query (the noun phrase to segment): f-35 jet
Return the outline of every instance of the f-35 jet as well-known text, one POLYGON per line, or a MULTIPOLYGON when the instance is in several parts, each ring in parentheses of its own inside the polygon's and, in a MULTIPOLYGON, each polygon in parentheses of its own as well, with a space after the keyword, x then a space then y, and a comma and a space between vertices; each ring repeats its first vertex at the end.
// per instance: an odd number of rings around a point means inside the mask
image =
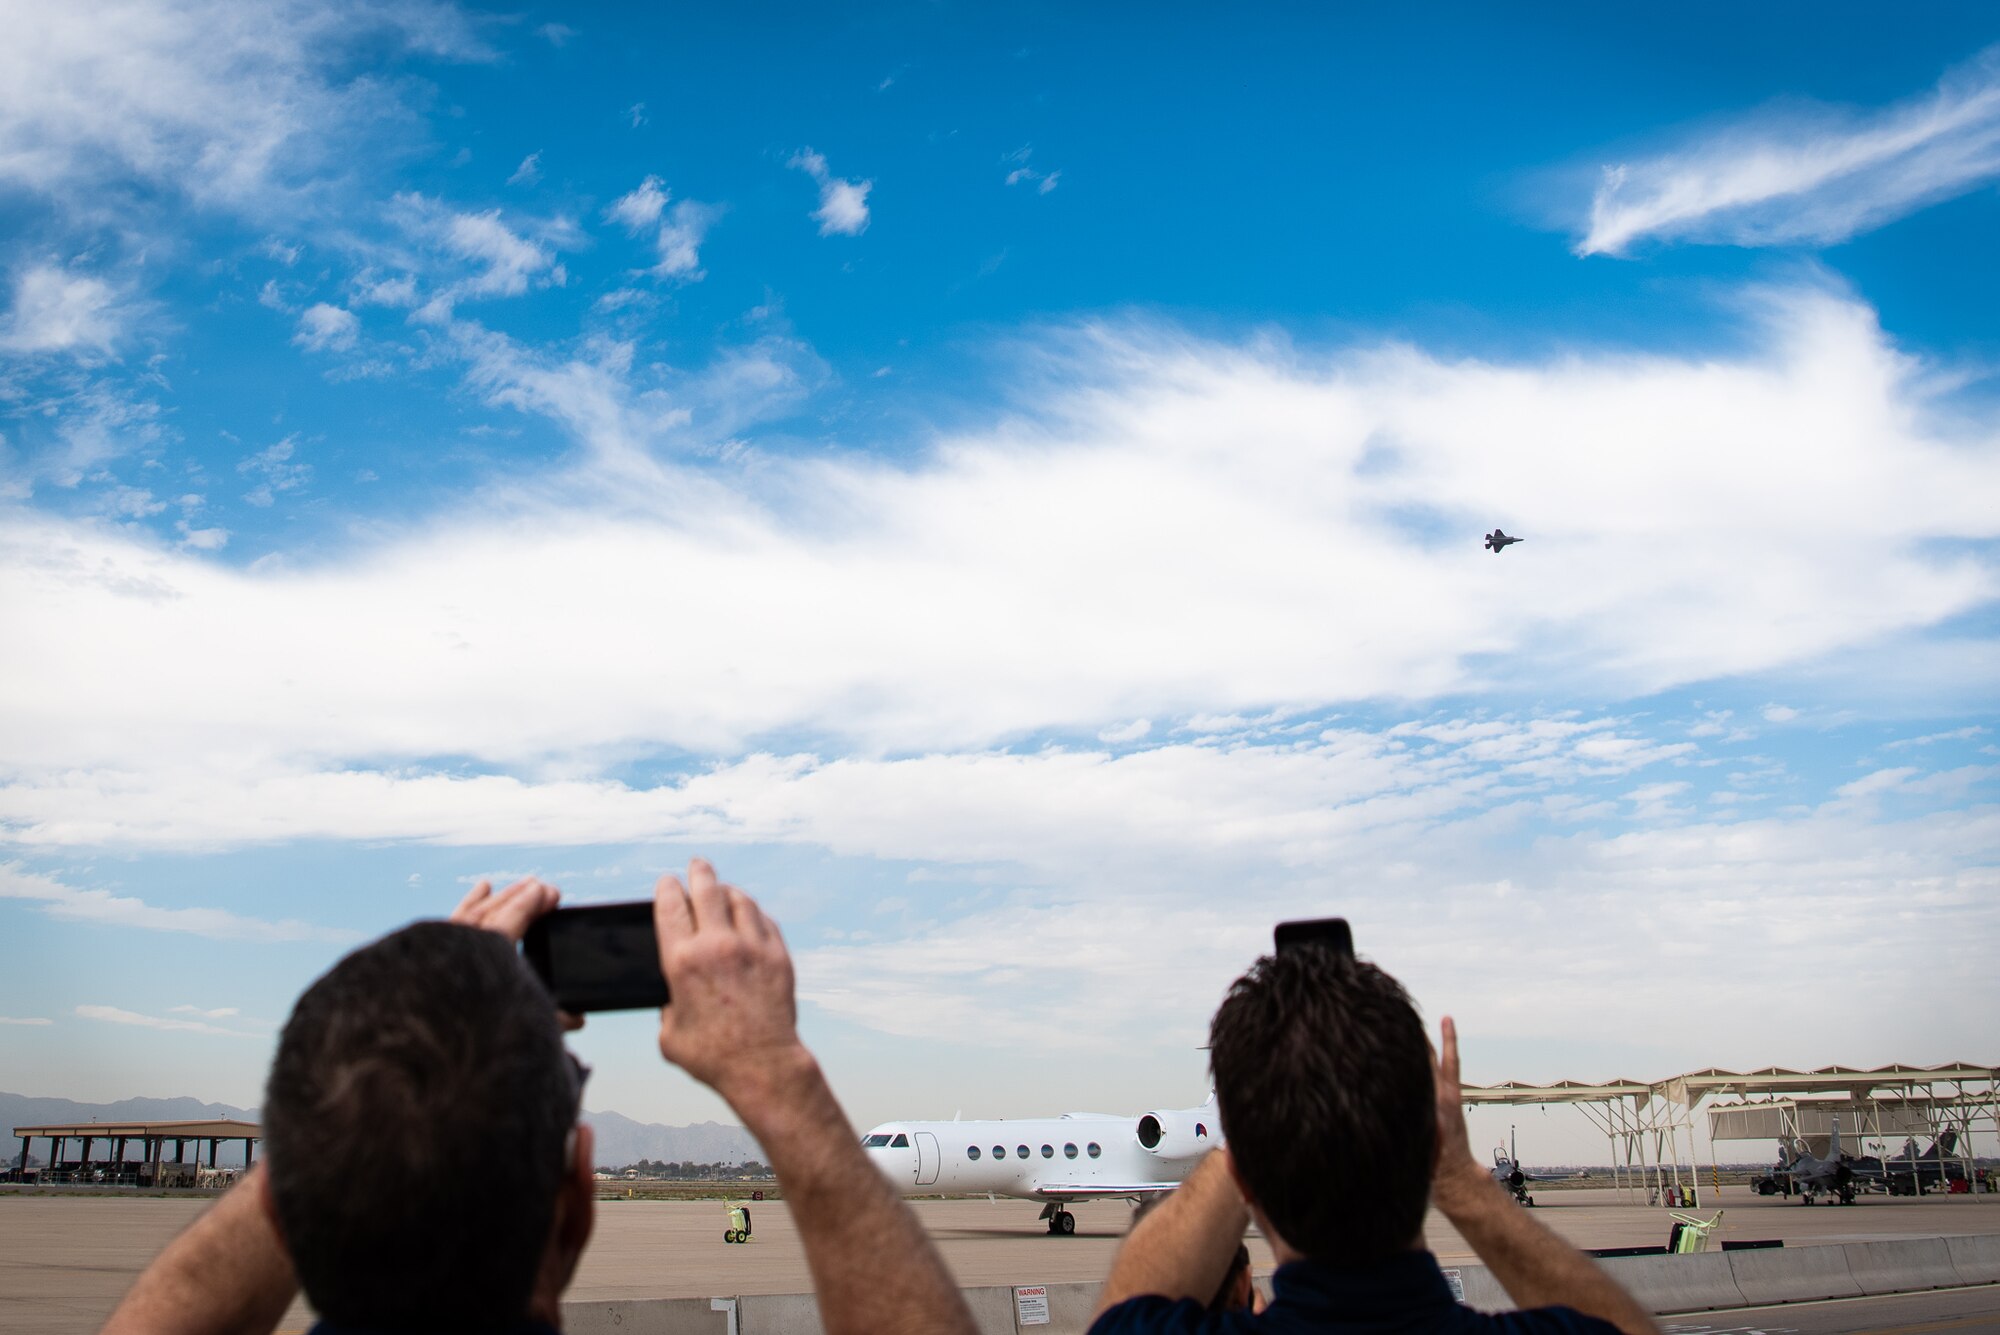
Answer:
POLYGON ((1520 542, 1522 538, 1509 536, 1497 527, 1492 533, 1486 535, 1484 545, 1488 549, 1498 554, 1505 546, 1520 542))

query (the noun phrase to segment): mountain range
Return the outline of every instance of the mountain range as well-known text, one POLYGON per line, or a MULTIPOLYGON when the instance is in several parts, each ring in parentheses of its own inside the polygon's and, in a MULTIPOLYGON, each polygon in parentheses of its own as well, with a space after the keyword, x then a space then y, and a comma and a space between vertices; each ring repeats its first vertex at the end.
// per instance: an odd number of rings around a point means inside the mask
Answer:
MULTIPOLYGON (((585 1112, 583 1120, 594 1127, 596 1146, 593 1157, 599 1167, 621 1167, 646 1159, 667 1162, 740 1163, 763 1158, 755 1140, 741 1127, 711 1121, 685 1126, 640 1123, 614 1111, 585 1112)), ((191 1098, 131 1098, 104 1104, 0 1092, 0 1134, 9 1134, 17 1126, 111 1122, 223 1119, 258 1121, 258 1111, 191 1098)), ((241 1163, 241 1146, 224 1143, 219 1163, 241 1163)), ((0 1151, 9 1164, 18 1157, 20 1146, 16 1140, 0 1151)), ((45 1140, 34 1148, 38 1158, 48 1153, 45 1140)))

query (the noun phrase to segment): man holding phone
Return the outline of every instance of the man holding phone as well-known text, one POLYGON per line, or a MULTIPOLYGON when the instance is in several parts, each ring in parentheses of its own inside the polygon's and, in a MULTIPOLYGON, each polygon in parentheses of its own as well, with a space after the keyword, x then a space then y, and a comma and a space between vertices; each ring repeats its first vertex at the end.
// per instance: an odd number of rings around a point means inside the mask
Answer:
MULTIPOLYGON (((454 1328, 534 1333, 558 1327, 559 1301, 589 1235, 593 1203, 589 1129, 579 1124, 582 1071, 563 1050, 550 998, 509 946, 558 904, 558 891, 531 878, 495 894, 482 882, 445 924, 419 923, 352 953, 303 995, 281 1039, 266 1107, 267 1160, 159 1255, 113 1314, 106 1332, 269 1332, 305 1281, 308 1299, 342 1331, 454 1328), (517 1127, 504 1144, 529 1170, 478 1228, 467 1227, 467 1201, 492 1193, 493 1156, 464 1149, 489 1122, 517 1127), (435 1153, 415 1159, 399 1184, 369 1178, 400 1121, 414 1138, 434 1137, 435 1153), (356 1208, 377 1187, 393 1192, 384 1209, 356 1208), (500 1274, 518 1277, 497 1308, 491 1295, 500 1274), (506 1238, 519 1256, 500 1265, 490 1253, 506 1238), (504 1100, 529 1105, 503 1120, 494 1111, 504 1100)), ((915 1217, 871 1164, 797 1029, 792 965, 779 930, 753 901, 695 858, 686 877, 662 876, 652 905, 661 972, 671 992, 657 1035, 660 1054, 724 1096, 769 1156, 806 1250, 824 1327, 831 1332, 970 1332, 973 1324, 960 1292, 915 1217)))
POLYGON ((1600 1267, 1531 1218, 1471 1155, 1462 1108, 1456 1034, 1452 1019, 1442 1021, 1441 1052, 1433 1056, 1415 1008, 1398 982, 1373 965, 1355 960, 1345 922, 1330 920, 1281 926, 1275 951, 1235 982, 1211 1023, 1211 1063, 1227 1149, 1217 1149, 1126 1237, 1101 1294, 1092 1335, 1340 1332, 1344 1335, 1385 1335, 1416 1330, 1472 1335, 1658 1335, 1651 1317, 1600 1267), (1428 1204, 1445 1214, 1523 1310, 1495 1315, 1477 1313, 1454 1300, 1422 1233, 1428 1204), (1270 1304, 1257 1313, 1205 1308, 1253 1217, 1279 1260, 1270 1304))

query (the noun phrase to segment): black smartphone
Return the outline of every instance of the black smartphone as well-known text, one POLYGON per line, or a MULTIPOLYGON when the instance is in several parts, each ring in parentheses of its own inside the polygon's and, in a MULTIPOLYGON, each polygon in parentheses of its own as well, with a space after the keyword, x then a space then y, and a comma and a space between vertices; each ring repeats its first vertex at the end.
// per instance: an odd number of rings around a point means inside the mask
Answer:
POLYGON ((668 986, 661 970, 651 900, 629 903, 563 908, 547 913, 531 925, 523 941, 524 957, 553 995, 560 1008, 571 1013, 663 1007, 669 1000, 668 986))
POLYGON ((1339 917, 1290 921, 1278 924, 1274 931, 1275 948, 1279 953, 1303 944, 1317 943, 1328 946, 1338 954, 1351 958, 1354 954, 1351 930, 1346 919, 1339 917))

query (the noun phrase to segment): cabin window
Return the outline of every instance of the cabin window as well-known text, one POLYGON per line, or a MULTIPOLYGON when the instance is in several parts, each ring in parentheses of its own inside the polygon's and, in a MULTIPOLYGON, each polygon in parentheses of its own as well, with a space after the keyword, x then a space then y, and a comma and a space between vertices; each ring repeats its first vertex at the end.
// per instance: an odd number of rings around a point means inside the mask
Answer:
POLYGON ((995 1145, 992 1149, 992 1156, 997 1160, 1003 1160, 1006 1156, 1006 1152, 1003 1145, 995 1145))
POLYGON ((903 1133, 897 1133, 890 1143, 890 1147, 895 1148, 905 1148, 909 1147, 909 1141, 907 1135, 903 1133))
POLYGON ((968 1147, 966 1152, 969 1159, 975 1161, 981 1159, 981 1151, 979 1147, 975 1145, 968 1147))
POLYGON ((888 1147, 891 1137, 887 1134, 878 1133, 870 1135, 864 1138, 863 1145, 867 1148, 873 1148, 888 1147))
POLYGON ((1064 1148, 1065 1158, 1073 1160, 1078 1156, 1078 1147, 1073 1143, 1065 1143, 1064 1148))
POLYGON ((1052 1145, 1044 1144, 1041 1148, 1042 1157, 1046 1159, 1052 1158, 1054 1153, 1052 1145))
POLYGON ((1195 1134, 1197 1139, 1202 1139, 1207 1137, 1207 1131, 1204 1123, 1197 1122, 1195 1126, 1195 1134))
POLYGON ((1099 1158, 1102 1152, 1099 1143, 1092 1142, 1087 1145, 1087 1152, 1089 1157, 1093 1159, 1099 1158))
POLYGON ((1017 1145, 1017 1157, 1024 1160, 1028 1158, 1030 1154, 1029 1148, 1026 1144, 1017 1145))

